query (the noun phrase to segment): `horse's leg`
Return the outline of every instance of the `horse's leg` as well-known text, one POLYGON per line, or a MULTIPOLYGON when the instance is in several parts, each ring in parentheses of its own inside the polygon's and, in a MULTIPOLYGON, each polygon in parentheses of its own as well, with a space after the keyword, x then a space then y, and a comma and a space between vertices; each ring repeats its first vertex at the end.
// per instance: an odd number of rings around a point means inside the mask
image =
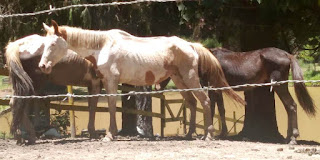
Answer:
POLYGON ((24 143, 22 137, 21 132, 19 128, 20 126, 21 120, 17 120, 23 116, 22 114, 19 114, 19 108, 22 106, 18 106, 19 104, 18 99, 12 98, 11 97, 9 104, 10 108, 11 106, 12 117, 11 130, 10 128, 12 135, 13 133, 14 139, 18 140, 17 141, 16 144, 20 145, 24 143))
MULTIPOLYGON (((88 100, 89 112, 89 116, 88 129, 90 136, 90 138, 98 138, 95 131, 95 121, 96 109, 99 97, 89 97, 88 100)), ((91 83, 92 84, 88 86, 88 90, 89 94, 99 94, 101 90, 100 80, 92 80, 91 83)))
MULTIPOLYGON (((26 105, 24 108, 24 111, 22 119, 22 123, 29 136, 28 139, 28 144, 35 144, 36 138, 35 130, 33 125, 30 120, 28 116, 29 110, 30 105, 26 105)), ((27 100, 29 103, 27 104, 31 104, 30 103, 30 100, 27 100)))
POLYGON ((288 115, 288 121, 287 140, 290 144, 297 144, 296 139, 299 135, 299 133, 297 121, 297 106, 292 97, 288 89, 288 84, 282 84, 282 85, 275 87, 274 88, 274 89, 278 95, 284 105, 288 115))
POLYGON ((34 115, 34 116, 31 122, 34 126, 36 132, 41 130, 38 129, 44 129, 42 128, 41 127, 41 118, 40 111, 41 109, 39 103, 40 99, 30 99, 29 104, 30 102, 30 106, 31 108, 31 104, 33 109, 31 110, 33 115, 34 115), (39 130, 36 130, 37 129, 39 130))
MULTIPOLYGON (((204 138, 209 140, 213 139, 214 130, 212 120, 210 105, 210 100, 203 90, 198 90, 200 91, 193 91, 193 94, 197 97, 201 104, 203 108, 204 112, 205 129, 205 133, 204 138)), ((193 69, 195 70, 188 70, 182 71, 180 70, 183 82, 184 82, 188 89, 189 88, 201 88, 200 82, 199 78, 197 74, 197 69, 193 69)))
MULTIPOLYGON (((116 121, 116 96, 109 96, 108 98, 108 102, 110 117, 110 122, 109 131, 105 138, 106 141, 110 141, 114 139, 113 138, 117 133, 118 131, 116 121)), ((118 78, 115 77, 117 76, 110 77, 112 76, 108 77, 108 80, 104 79, 102 81, 105 88, 108 94, 115 94, 117 93, 118 85, 118 78)))
POLYGON ((211 107, 211 115, 212 119, 214 119, 215 111, 215 106, 217 101, 216 92, 217 91, 214 91, 210 90, 209 92, 208 90, 208 95, 210 99, 211 103, 210 105, 211 107))
MULTIPOLYGON (((187 139, 191 139, 192 137, 192 135, 195 131, 196 114, 196 110, 197 102, 195 98, 191 92, 180 92, 183 97, 185 100, 187 105, 189 106, 191 114, 190 119, 189 131, 188 132, 186 136, 187 139)), ((180 89, 184 89, 188 88, 186 86, 183 82, 181 78, 177 76, 171 76, 172 80, 176 86, 176 87, 180 89)))
MULTIPOLYGON (((214 130, 211 116, 210 101, 209 97, 206 95, 204 91, 193 91, 193 93, 198 99, 200 101, 203 108, 205 125, 204 124, 205 130, 204 139, 208 140, 212 140, 214 136, 214 130)), ((196 87, 189 87, 192 88, 198 88, 196 87)), ((200 88, 200 85, 199 86, 200 88)))
MULTIPOLYGON (((226 137, 228 133, 227 132, 227 128, 225 116, 225 109, 223 100, 223 96, 221 91, 215 91, 214 96, 217 103, 219 114, 221 121, 222 128, 221 132, 219 136, 220 138, 224 138, 226 137)), ((214 114, 211 116, 214 117, 214 114)), ((212 100, 211 103, 213 103, 212 100)))

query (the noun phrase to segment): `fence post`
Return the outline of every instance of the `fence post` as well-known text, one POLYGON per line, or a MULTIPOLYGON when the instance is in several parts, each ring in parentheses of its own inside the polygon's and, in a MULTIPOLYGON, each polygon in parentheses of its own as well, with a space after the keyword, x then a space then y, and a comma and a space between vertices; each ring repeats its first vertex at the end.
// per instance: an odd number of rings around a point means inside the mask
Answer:
POLYGON ((183 131, 185 135, 187 133, 186 129, 187 131, 186 127, 187 123, 186 116, 187 118, 186 108, 186 104, 184 100, 183 105, 183 131))
POLYGON ((166 104, 165 100, 165 96, 163 94, 160 99, 161 111, 160 111, 162 116, 164 117, 162 118, 161 119, 161 137, 164 137, 164 131, 165 123, 166 123, 165 121, 166 117, 165 110, 165 102, 166 104))
POLYGON ((236 134, 237 133, 236 130, 236 126, 237 122, 236 115, 235 111, 233 111, 233 115, 234 127, 234 133, 236 134))
MULTIPOLYGON (((217 116, 218 123, 219 131, 222 131, 222 125, 220 113, 219 114, 218 118, 217 116)), ((214 118, 214 115, 213 116, 214 118)))
MULTIPOLYGON (((71 134, 71 138, 75 138, 76 134, 75 119, 75 115, 74 110, 70 110, 70 120, 71 134)), ((69 94, 73 94, 72 87, 71 85, 68 85, 67 88, 69 94)), ((74 103, 73 97, 68 97, 68 101, 70 105, 73 105, 74 103)))

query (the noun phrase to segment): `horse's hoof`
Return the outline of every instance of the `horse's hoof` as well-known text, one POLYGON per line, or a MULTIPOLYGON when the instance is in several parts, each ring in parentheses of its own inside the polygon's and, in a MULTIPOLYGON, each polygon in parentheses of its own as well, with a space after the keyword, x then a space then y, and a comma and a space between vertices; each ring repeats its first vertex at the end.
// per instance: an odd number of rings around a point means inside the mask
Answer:
POLYGON ((212 137, 208 136, 203 140, 208 141, 213 141, 215 139, 212 137))
POLYGON ((206 135, 208 136, 203 136, 202 135, 201 140, 208 141, 213 141, 215 139, 211 136, 206 135))
POLYGON ((98 134, 90 134, 89 138, 92 139, 98 139, 99 138, 98 134))
POLYGON ((107 142, 113 141, 114 139, 111 133, 109 131, 104 138, 103 137, 102 141, 107 142))
POLYGON ((24 145, 25 143, 25 139, 23 138, 17 138, 16 146, 17 145, 24 145))
POLYGON ((297 145, 297 141, 295 140, 290 140, 288 144, 291 145, 297 145))
POLYGON ((190 134, 186 134, 184 137, 185 140, 192 140, 192 135, 190 134))
POLYGON ((101 140, 104 142, 108 142, 113 141, 113 139, 109 137, 105 137, 101 140))
POLYGON ((285 143, 289 144, 290 145, 297 145, 297 142, 295 137, 288 137, 285 139, 285 143))
POLYGON ((24 144, 25 143, 19 140, 16 142, 17 143, 15 144, 20 146, 24 144))
POLYGON ((216 137, 216 138, 221 139, 226 139, 227 135, 226 133, 221 133, 221 134, 216 137))
POLYGON ((33 140, 29 140, 27 144, 26 142, 26 145, 34 145, 35 143, 35 141, 33 140))
POLYGON ((246 137, 244 137, 243 136, 242 141, 250 141, 250 139, 246 137))

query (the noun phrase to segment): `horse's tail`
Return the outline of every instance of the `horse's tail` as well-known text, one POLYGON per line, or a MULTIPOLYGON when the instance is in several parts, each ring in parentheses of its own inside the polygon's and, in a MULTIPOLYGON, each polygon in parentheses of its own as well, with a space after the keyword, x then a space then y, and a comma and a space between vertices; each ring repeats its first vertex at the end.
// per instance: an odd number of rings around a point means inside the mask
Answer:
POLYGON ((13 42, 7 45, 5 54, 6 58, 6 63, 9 70, 9 74, 10 80, 12 84, 15 96, 16 95, 29 95, 34 93, 34 88, 32 83, 32 79, 29 76, 24 70, 19 56, 19 45, 13 42))
MULTIPOLYGON (((13 89, 13 94, 16 95, 30 95, 34 93, 34 89, 31 78, 29 76, 24 70, 19 57, 19 45, 13 42, 12 42, 7 45, 5 54, 6 58, 6 62, 9 72, 10 81, 11 81, 13 89)), ((20 123, 22 117, 24 113, 24 105, 19 101, 21 100, 14 100, 16 101, 13 106, 12 104, 11 106, 14 113, 13 116, 11 128, 11 132, 14 133, 20 123)))
MULTIPOLYGON (((315 116, 316 111, 316 107, 315 106, 312 98, 307 90, 307 89, 304 83, 294 83, 294 87, 296 95, 300 104, 306 113, 309 115, 315 116)), ((303 74, 301 69, 296 58, 294 56, 290 55, 291 64, 292 76, 293 80, 303 80, 303 74)))
POLYGON ((10 133, 15 136, 16 136, 16 132, 18 128, 19 130, 19 124, 20 124, 22 119, 24 115, 24 109, 25 105, 27 105, 26 101, 28 100, 23 101, 23 99, 13 99, 13 97, 10 101, 10 105, 12 114, 12 120, 10 128, 10 133))
MULTIPOLYGON (((226 79, 223 71, 221 66, 219 62, 211 53, 211 52, 200 44, 194 43, 190 44, 198 54, 199 56, 199 70, 200 76, 203 76, 205 73, 208 77, 208 79, 211 86, 216 87, 228 87, 229 85, 226 79)), ((226 89, 228 90, 223 90, 227 95, 243 105, 247 104, 246 103, 239 95, 235 93, 235 91, 231 89, 226 89)))

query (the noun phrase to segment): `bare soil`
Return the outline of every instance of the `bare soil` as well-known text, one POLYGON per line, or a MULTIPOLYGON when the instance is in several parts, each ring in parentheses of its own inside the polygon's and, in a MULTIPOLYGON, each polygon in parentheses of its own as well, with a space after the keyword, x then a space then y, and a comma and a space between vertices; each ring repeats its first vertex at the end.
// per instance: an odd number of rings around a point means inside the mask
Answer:
POLYGON ((118 138, 118 141, 106 142, 99 140, 92 140, 85 138, 68 139, 46 140, 38 140, 35 145, 26 146, 28 145, 17 146, 13 140, 0 140, 0 159, 8 160, 12 159, 21 160, 42 159, 57 160, 84 160, 93 159, 97 160, 104 159, 115 159, 119 160, 126 159, 154 159, 161 160, 166 159, 170 160, 183 159, 199 159, 203 160, 207 159, 216 160, 270 160, 282 159, 305 160, 311 160, 320 159, 320 145, 296 145, 294 146, 282 144, 277 144, 250 142, 222 140, 207 141, 197 140, 187 141, 180 138, 167 138, 163 139, 157 138, 152 140, 148 139, 122 137, 124 138, 118 138))

